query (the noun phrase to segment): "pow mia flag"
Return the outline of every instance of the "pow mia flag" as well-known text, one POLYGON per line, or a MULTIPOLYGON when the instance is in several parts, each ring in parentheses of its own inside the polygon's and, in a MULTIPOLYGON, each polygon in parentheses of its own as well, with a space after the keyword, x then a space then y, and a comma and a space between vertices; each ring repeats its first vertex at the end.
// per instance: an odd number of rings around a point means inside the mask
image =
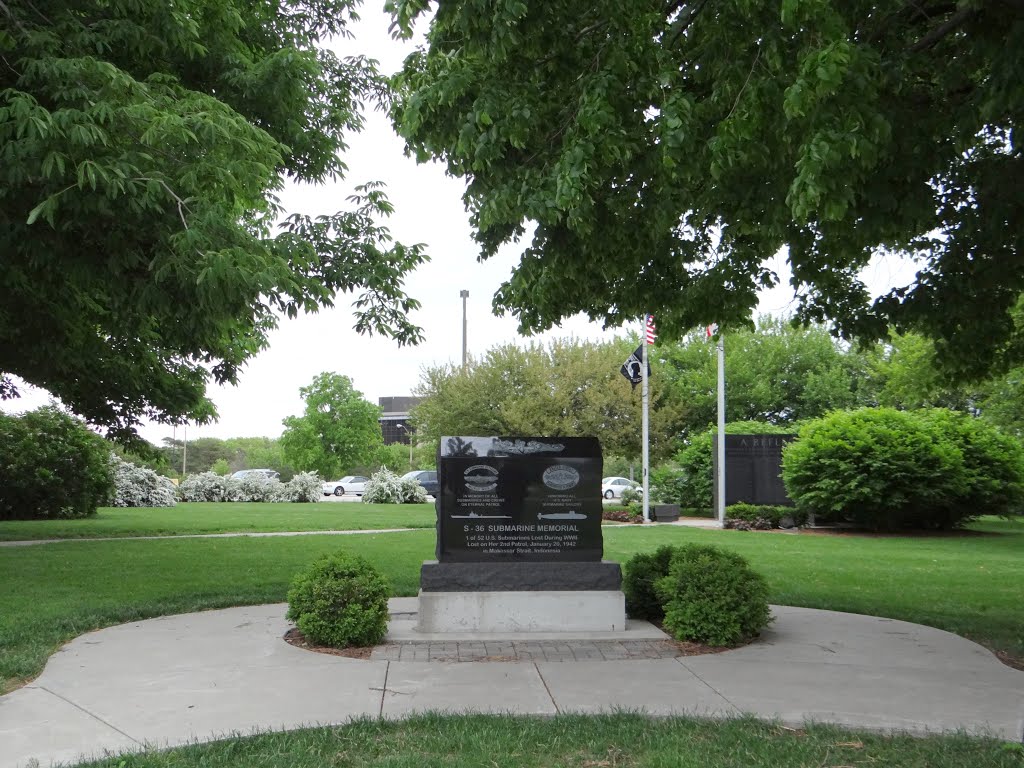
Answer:
MULTIPOLYGON (((636 386, 642 382, 642 367, 643 345, 641 344, 629 357, 621 367, 620 372, 625 378, 629 380, 634 390, 636 386)), ((647 374, 649 378, 651 372, 650 365, 648 361, 647 374)))

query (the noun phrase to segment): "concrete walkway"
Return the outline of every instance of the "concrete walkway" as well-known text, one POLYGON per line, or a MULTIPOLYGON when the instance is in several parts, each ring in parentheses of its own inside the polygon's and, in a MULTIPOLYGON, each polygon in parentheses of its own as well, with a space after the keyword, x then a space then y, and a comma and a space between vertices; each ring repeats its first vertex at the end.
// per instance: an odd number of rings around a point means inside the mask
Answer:
MULTIPOLYGON (((285 605, 277 604, 171 616, 104 629, 76 638, 52 657, 38 680, 0 699, 0 768, 45 765, 118 751, 210 740, 233 733, 343 722, 361 716, 392 718, 427 710, 502 712, 543 715, 628 709, 659 715, 685 713, 717 717, 749 713, 797 725, 810 719, 866 728, 920 733, 962 729, 1020 742, 1024 736, 1024 673, 1004 666, 983 647, 943 631, 894 620, 789 607, 774 608, 776 621, 759 642, 737 650, 712 655, 669 657, 658 653, 642 658, 580 658, 573 650, 608 638, 445 638, 448 656, 430 654, 431 640, 412 642, 414 660, 353 659, 310 652, 283 642, 285 605), (505 648, 487 660, 461 661, 460 645, 505 648), (529 660, 504 660, 517 642, 540 650, 529 660), (544 654, 558 646, 557 659, 544 654)), ((407 644, 417 600, 410 598, 393 601, 393 648, 407 644)), ((654 643, 651 625, 636 624, 626 633, 654 643)))

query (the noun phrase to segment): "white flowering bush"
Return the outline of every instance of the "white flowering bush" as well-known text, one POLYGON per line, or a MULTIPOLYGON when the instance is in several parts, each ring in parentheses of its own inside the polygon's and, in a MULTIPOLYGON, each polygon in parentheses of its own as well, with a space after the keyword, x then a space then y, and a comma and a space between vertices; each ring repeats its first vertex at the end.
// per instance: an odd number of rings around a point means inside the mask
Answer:
POLYGON ((228 479, 212 472, 204 472, 204 473, 189 475, 183 479, 178 488, 178 494, 181 501, 186 502, 210 502, 227 500, 228 479))
POLYGON ((227 492, 225 500, 237 502, 272 502, 278 500, 278 490, 282 484, 276 479, 272 479, 259 475, 250 474, 238 479, 230 478, 227 484, 227 492))
POLYGON ((426 503, 426 492, 422 486, 412 478, 401 478, 383 466, 379 471, 373 474, 365 486, 362 498, 363 503, 388 504, 419 503, 426 503))
POLYGON ((279 483, 277 501, 296 503, 310 503, 320 501, 322 497, 322 481, 316 473, 299 473, 286 483, 279 483))
POLYGON ((116 507, 168 507, 177 505, 175 487, 170 479, 159 475, 153 470, 125 461, 115 454, 111 454, 110 460, 114 478, 114 493, 110 505, 116 507))
POLYGON ((322 480, 314 473, 300 473, 285 483, 258 475, 247 475, 241 478, 226 478, 210 472, 188 476, 179 487, 179 496, 183 502, 271 502, 304 503, 319 501, 322 496, 322 480))

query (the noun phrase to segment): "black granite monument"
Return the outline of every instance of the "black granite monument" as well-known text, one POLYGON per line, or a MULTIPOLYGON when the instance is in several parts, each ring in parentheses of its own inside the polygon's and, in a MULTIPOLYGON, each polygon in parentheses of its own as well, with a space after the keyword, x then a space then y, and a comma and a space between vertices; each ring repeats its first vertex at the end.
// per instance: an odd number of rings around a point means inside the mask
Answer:
MULTIPOLYGON (((788 496, 781 478, 782 460, 782 451, 785 445, 796 438, 796 434, 727 434, 725 444, 726 483, 725 496, 726 506, 738 503, 769 505, 792 506, 793 502, 788 496)), ((717 435, 714 440, 714 492, 717 502, 718 484, 717 435)))
POLYGON ((442 437, 438 455, 437 539, 436 562, 425 563, 421 572, 421 590, 430 591, 617 590, 622 584, 619 564, 602 562, 601 449, 596 437, 442 437))

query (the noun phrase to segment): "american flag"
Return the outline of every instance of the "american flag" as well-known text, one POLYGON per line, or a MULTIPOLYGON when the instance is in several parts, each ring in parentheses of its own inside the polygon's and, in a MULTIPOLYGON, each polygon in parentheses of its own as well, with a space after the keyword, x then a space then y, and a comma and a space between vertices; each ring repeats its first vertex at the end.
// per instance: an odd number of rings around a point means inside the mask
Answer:
POLYGON ((654 318, 652 314, 647 314, 645 324, 646 342, 648 345, 652 345, 656 338, 656 332, 654 318))
POLYGON ((707 326, 706 331, 707 338, 710 339, 717 333, 718 329, 718 325, 719 324, 715 323, 707 326))

